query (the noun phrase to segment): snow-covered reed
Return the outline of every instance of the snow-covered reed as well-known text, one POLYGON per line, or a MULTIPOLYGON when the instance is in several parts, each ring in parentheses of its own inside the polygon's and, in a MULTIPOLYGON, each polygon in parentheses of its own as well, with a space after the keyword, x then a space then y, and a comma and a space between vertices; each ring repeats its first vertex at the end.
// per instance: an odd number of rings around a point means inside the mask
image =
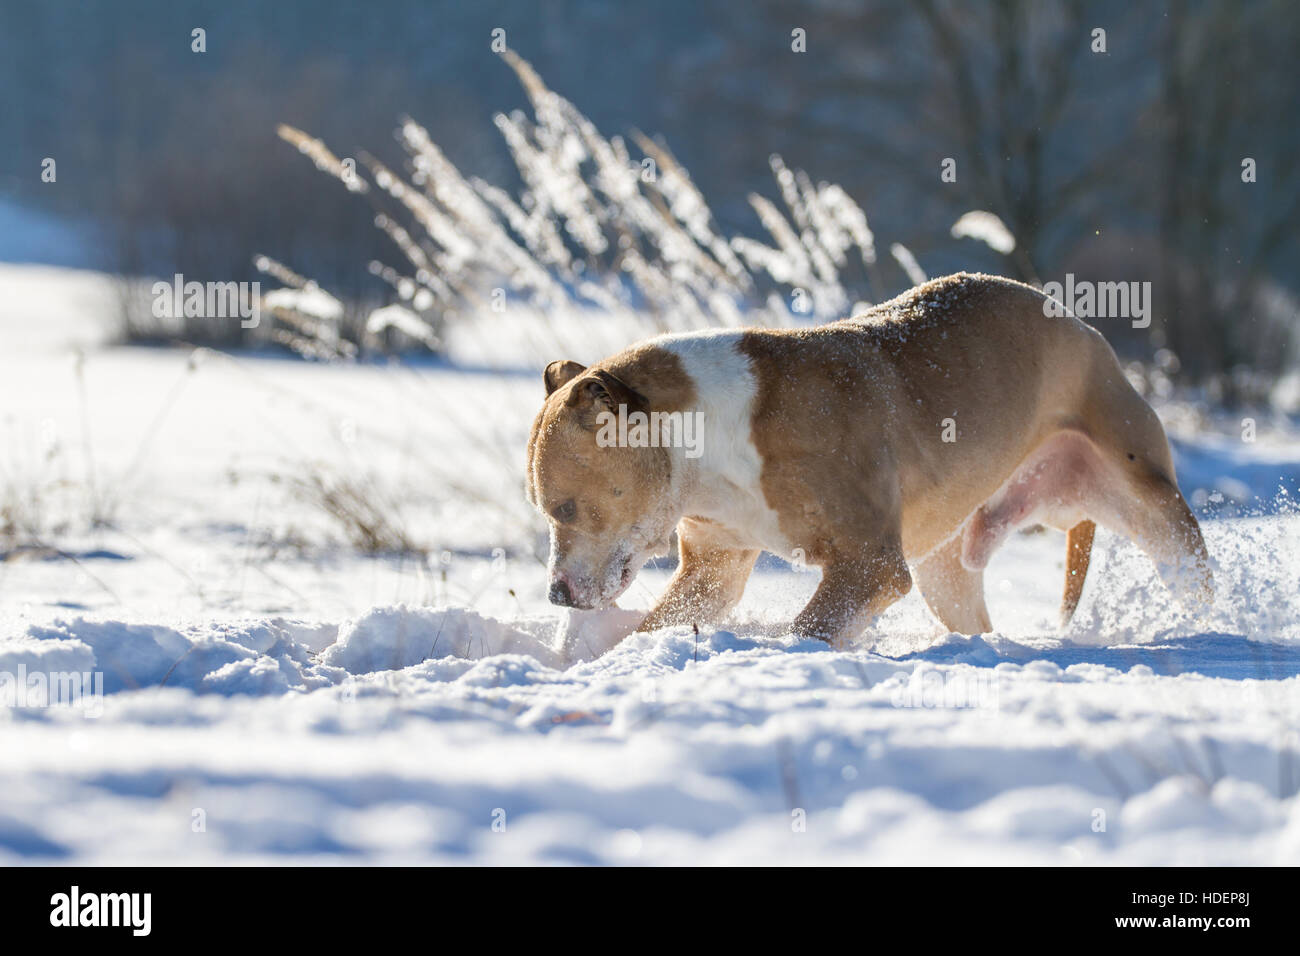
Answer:
MULTIPOLYGON (((901 269, 878 263, 875 238, 864 211, 840 186, 814 180, 773 154, 770 160, 780 201, 751 193, 749 200, 767 233, 766 239, 725 235, 700 191, 666 145, 643 134, 605 137, 572 103, 549 88, 526 61, 509 50, 501 56, 519 78, 532 108, 494 117, 524 184, 518 196, 458 169, 416 120, 403 118, 396 135, 408 158, 401 172, 368 155, 343 159, 310 134, 282 125, 278 133, 322 170, 375 205, 375 225, 389 236, 401 258, 400 264, 371 263, 370 270, 394 288, 400 313, 385 313, 364 324, 367 334, 394 327, 406 338, 437 348, 448 326, 485 322, 502 313, 530 319, 540 334, 528 337, 526 361, 542 362, 583 334, 572 329, 593 314, 624 332, 626 341, 655 332, 723 325, 779 325, 837 318, 903 289, 920 272, 913 256, 899 245, 890 246, 901 269)), ((293 288, 291 295, 269 294, 264 305, 289 327, 278 338, 307 355, 349 357, 352 350, 318 307, 322 290, 266 257, 258 257, 259 268, 293 288)))

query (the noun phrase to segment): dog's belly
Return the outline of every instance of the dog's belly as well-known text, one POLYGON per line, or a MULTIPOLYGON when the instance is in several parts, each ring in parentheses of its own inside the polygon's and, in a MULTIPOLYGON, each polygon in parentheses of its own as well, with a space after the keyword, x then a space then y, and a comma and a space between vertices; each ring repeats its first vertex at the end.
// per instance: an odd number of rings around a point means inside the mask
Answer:
POLYGON ((983 569, 1001 542, 1016 528, 1036 523, 1067 530, 1086 518, 1093 505, 1105 503, 1112 511, 1115 484, 1110 473, 1111 467, 1082 433, 1062 430, 1043 442, 1019 465, 1008 480, 964 522, 959 533, 962 537, 961 562, 969 570, 983 569))

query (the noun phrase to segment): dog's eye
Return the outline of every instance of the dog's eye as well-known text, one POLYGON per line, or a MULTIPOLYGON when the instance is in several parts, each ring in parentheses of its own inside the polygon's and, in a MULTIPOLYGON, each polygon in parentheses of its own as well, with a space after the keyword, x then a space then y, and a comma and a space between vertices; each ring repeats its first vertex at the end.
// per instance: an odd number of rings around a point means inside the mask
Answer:
POLYGON ((569 499, 555 508, 552 512, 553 517, 558 521, 562 523, 567 523, 573 520, 576 516, 576 504, 573 499, 569 499))

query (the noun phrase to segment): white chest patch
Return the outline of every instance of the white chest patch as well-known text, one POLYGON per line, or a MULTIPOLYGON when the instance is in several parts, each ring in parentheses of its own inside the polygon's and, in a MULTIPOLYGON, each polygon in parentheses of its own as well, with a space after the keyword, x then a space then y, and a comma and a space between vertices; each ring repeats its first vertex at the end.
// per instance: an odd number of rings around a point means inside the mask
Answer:
POLYGON ((688 491, 687 513, 710 519, 728 528, 735 535, 737 545, 759 547, 788 557, 790 547, 780 532, 776 513, 768 506, 760 485, 762 460, 752 440, 751 421, 757 386, 748 356, 738 350, 742 332, 730 329, 663 336, 652 341, 655 346, 676 355, 694 383, 703 431, 699 457, 691 462, 677 455, 673 467, 692 469, 694 478, 688 491))

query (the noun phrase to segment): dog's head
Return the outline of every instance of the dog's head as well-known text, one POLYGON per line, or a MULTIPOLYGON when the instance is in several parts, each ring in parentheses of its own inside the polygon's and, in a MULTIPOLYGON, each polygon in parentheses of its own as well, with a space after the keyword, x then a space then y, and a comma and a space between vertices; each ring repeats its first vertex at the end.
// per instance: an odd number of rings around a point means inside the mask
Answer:
POLYGON ((529 501, 545 516, 550 526, 549 597, 554 604, 585 609, 609 606, 627 589, 638 570, 651 556, 668 552, 670 535, 680 516, 674 487, 672 459, 664 447, 631 447, 617 440, 617 427, 609 428, 610 417, 649 411, 650 400, 611 369, 595 367, 589 369, 569 360, 550 363, 544 374, 547 398, 534 423, 529 441, 527 490, 529 501))

